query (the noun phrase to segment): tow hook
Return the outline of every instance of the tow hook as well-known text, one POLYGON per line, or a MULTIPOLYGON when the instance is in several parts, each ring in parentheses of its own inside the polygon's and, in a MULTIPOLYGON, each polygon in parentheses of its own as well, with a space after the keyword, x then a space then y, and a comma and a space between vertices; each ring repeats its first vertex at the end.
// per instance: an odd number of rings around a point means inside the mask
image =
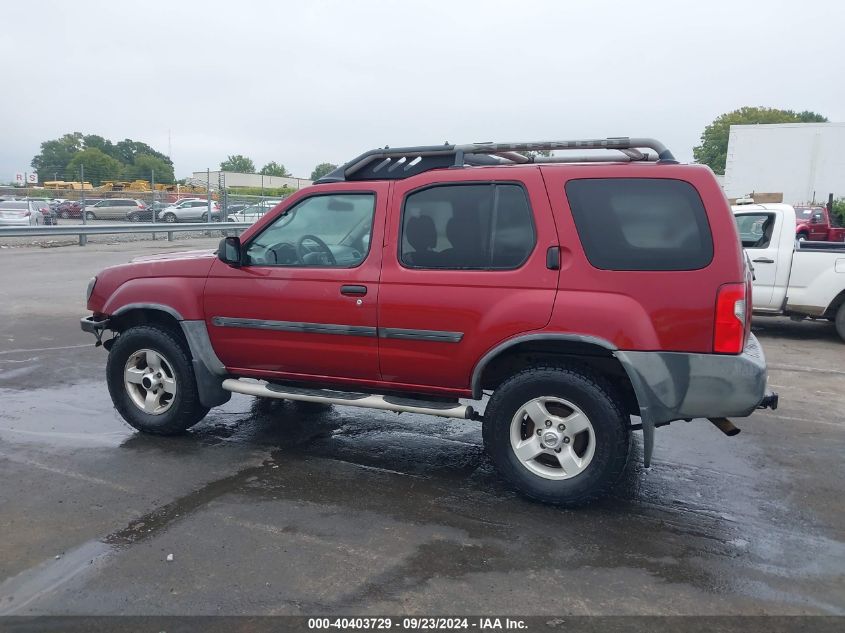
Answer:
POLYGON ((731 437, 740 433, 740 429, 735 426, 729 419, 722 417, 715 418, 709 418, 707 419, 726 435, 731 437))
POLYGON ((776 410, 778 406, 779 397, 777 393, 771 392, 765 395, 757 407, 759 409, 764 409, 769 408, 773 410, 776 410))

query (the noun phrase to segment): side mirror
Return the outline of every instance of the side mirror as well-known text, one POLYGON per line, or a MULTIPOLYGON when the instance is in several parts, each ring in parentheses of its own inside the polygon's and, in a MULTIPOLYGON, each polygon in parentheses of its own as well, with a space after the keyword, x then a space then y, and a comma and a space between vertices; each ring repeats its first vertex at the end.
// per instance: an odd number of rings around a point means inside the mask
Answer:
POLYGON ((230 266, 235 267, 241 266, 241 245, 239 237, 225 237, 220 241, 217 254, 220 260, 230 266))

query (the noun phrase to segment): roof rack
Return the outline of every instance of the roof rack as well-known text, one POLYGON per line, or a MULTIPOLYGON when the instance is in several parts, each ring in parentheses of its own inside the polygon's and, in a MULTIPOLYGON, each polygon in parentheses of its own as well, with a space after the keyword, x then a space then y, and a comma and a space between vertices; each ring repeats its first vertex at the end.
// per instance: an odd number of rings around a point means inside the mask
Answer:
POLYGON ((451 144, 397 148, 374 149, 364 153, 317 180, 316 184, 357 180, 403 179, 432 169, 452 167, 459 168, 470 165, 507 165, 537 163, 612 162, 658 161, 664 163, 677 163, 672 153, 661 141, 650 138, 613 137, 605 139, 505 143, 483 142, 459 145, 451 144), (527 156, 520 152, 551 151, 555 150, 615 150, 615 154, 598 154, 549 156, 527 156), (646 148, 654 150, 655 154, 641 151, 646 148))

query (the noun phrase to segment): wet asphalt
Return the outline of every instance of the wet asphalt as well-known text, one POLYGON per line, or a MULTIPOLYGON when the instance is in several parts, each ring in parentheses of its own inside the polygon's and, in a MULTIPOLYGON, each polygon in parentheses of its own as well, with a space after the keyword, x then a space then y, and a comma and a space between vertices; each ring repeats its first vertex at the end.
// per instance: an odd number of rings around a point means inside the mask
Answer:
MULTIPOLYGON (((754 326, 770 362, 770 383, 781 395, 781 407, 737 422, 743 433, 729 439, 706 421, 678 422, 658 431, 653 467, 642 468, 640 435, 624 478, 610 498, 580 510, 563 510, 526 501, 500 481, 482 449, 479 423, 346 408, 315 409, 291 403, 260 401, 237 395, 183 437, 161 438, 137 434, 113 411, 104 380, 105 352, 78 328, 87 279, 99 269, 143 253, 186 248, 185 244, 145 243, 0 250, 0 557, 0 615, 59 614, 555 614, 845 614, 845 414, 845 347, 828 323, 794 323, 784 319, 760 319, 754 326)), ((195 240, 190 246, 205 249, 217 240, 195 240)))

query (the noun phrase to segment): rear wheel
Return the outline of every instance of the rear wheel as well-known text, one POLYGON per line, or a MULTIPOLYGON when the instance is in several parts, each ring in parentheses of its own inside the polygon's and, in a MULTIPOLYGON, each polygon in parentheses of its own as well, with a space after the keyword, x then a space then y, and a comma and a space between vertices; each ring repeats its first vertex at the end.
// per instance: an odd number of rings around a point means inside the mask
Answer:
POLYGON ((65 219, 69 219, 70 217, 70 213, 67 211, 62 211, 60 215, 61 215, 61 218, 65 219))
POLYGON ((483 432, 485 447, 501 475, 521 493, 536 500, 562 505, 580 505, 606 495, 623 471, 630 451, 630 422, 614 389, 599 377, 572 368, 550 366, 525 370, 509 378, 495 391, 488 404, 484 417, 483 432))
POLYGON ((142 432, 163 435, 170 435, 183 432, 204 418, 209 409, 200 405, 194 372, 186 345, 169 330, 151 326, 136 326, 120 334, 110 351, 107 364, 107 379, 109 391, 115 408, 130 425, 142 432))
POLYGON ((835 322, 835 326, 838 334, 843 341, 845 341, 845 301, 839 307, 836 313, 835 322))

